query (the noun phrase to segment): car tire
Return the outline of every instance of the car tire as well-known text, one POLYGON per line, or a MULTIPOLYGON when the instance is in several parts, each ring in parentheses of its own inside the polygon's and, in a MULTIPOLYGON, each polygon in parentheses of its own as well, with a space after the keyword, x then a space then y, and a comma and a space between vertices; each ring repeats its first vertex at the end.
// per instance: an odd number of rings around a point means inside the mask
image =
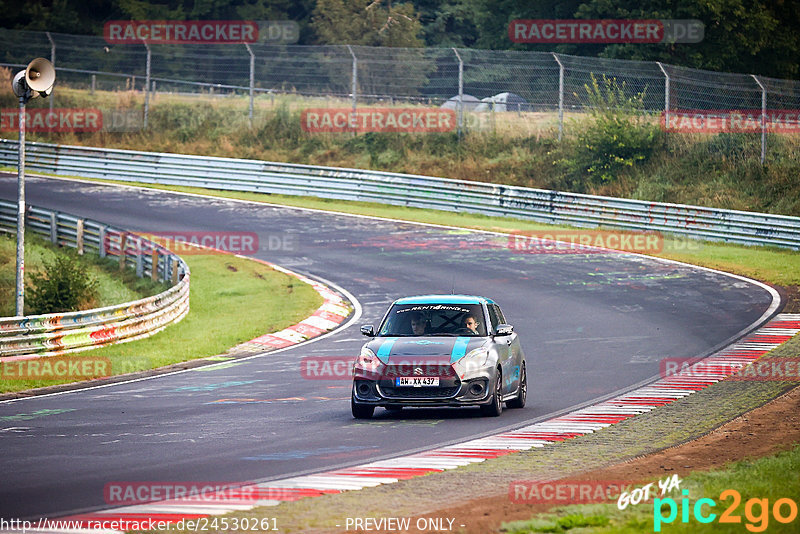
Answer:
POLYGON ((494 417, 501 415, 502 411, 502 396, 501 392, 502 384, 502 375, 499 369, 497 371, 497 376, 490 404, 479 407, 483 416, 494 417))
POLYGON ((375 407, 371 405, 367 405, 357 404, 351 394, 351 411, 354 418, 359 419, 367 419, 371 418, 374 412, 375 407))
POLYGON ((519 383, 518 396, 514 399, 510 400, 505 403, 508 408, 517 409, 522 408, 526 405, 527 389, 527 384, 526 367, 524 363, 523 363, 521 371, 520 384, 519 383))

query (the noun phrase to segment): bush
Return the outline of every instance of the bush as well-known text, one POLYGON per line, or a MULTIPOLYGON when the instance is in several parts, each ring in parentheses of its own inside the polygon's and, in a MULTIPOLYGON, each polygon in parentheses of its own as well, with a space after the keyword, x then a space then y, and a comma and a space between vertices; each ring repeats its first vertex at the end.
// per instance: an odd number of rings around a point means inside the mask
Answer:
POLYGON ((577 136, 577 149, 571 157, 566 157, 558 162, 567 170, 574 182, 580 183, 587 178, 594 183, 606 183, 614 180, 622 170, 648 160, 662 141, 662 133, 657 125, 653 124, 643 113, 644 92, 630 96, 626 96, 626 85, 604 76, 601 83, 592 75, 592 83, 585 86, 588 111, 590 118, 585 128, 577 136))
POLYGON ((93 277, 87 275, 78 262, 70 256, 57 256, 50 262, 44 261, 44 273, 30 273, 31 285, 26 288, 26 313, 35 315, 49 313, 69 312, 90 308, 98 297, 98 281, 93 277))

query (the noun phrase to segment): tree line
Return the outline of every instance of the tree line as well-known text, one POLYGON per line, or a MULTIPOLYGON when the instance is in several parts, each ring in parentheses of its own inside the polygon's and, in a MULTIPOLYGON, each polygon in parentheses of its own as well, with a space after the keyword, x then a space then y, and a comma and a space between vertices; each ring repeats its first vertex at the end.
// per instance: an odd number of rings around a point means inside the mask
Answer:
POLYGON ((91 35, 101 35, 104 23, 110 20, 291 20, 300 24, 299 44, 351 44, 399 47, 453 47, 548 51, 585 56, 641 60, 654 60, 684 66, 719 71, 750 73, 781 78, 800 78, 800 0, 544 0, 413 0, 404 2, 388 0, 166 0, 161 2, 140 0, 0 0, 1 26, 7 28, 91 35), (508 38, 508 25, 514 19, 698 19, 706 25, 703 42, 692 44, 515 44, 508 38))

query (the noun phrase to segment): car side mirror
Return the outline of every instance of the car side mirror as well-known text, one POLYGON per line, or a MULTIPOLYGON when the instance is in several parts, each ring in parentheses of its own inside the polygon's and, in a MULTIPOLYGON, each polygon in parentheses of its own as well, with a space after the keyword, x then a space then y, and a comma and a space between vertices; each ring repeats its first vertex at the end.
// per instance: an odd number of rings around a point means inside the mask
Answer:
POLYGON ((362 325, 360 330, 362 335, 369 337, 374 337, 375 335, 374 329, 373 325, 362 325))
POLYGON ((499 324, 496 329, 495 335, 500 336, 508 336, 514 333, 513 326, 508 324, 499 324))

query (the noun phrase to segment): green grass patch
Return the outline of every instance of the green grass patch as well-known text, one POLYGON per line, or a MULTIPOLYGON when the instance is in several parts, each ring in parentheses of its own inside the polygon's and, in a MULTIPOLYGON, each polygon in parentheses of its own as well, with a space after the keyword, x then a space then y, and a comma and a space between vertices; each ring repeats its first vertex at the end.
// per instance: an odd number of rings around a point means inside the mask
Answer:
MULTIPOLYGON (((681 483, 681 491, 688 490, 687 497, 676 490, 662 497, 674 499, 677 515, 671 523, 661 522, 660 532, 680 534, 699 532, 779 532, 796 533, 800 521, 797 517, 789 523, 782 523, 776 520, 773 511, 775 502, 784 498, 791 499, 797 507, 800 493, 800 477, 795 476, 800 470, 800 445, 792 450, 758 459, 733 463, 723 469, 706 472, 696 472, 686 476, 681 483), (716 514, 715 520, 707 524, 701 523, 694 515, 695 503, 702 498, 712 499, 716 504, 712 509, 707 503, 702 506, 702 515, 716 514), (720 515, 729 508, 731 517, 739 516, 741 523, 719 523, 720 515), (720 497, 725 490, 735 490, 740 496, 740 501, 734 509, 734 496, 720 497), (682 522, 682 498, 688 498, 688 521, 682 522), (766 509, 755 501, 765 501, 766 509)), ((655 503, 652 497, 650 501, 619 510, 615 502, 611 503, 576 505, 556 508, 547 513, 537 514, 529 520, 502 524, 501 530, 513 534, 522 534, 544 532, 560 532, 578 527, 581 532, 624 533, 654 532, 655 503)), ((789 504, 783 504, 779 513, 785 517, 790 515, 789 504)), ((662 517, 669 517, 669 505, 663 503, 662 517)))
MULTIPOLYGON (((28 231, 25 238, 25 259, 26 285, 30 284, 30 274, 42 271, 44 262, 50 261, 58 255, 70 256, 76 259, 88 275, 98 279, 98 295, 95 301, 89 303, 83 308, 94 308, 108 306, 136 300, 156 294, 167 289, 168 285, 136 277, 132 269, 120 274, 116 260, 103 259, 89 253, 80 257, 74 249, 55 246, 28 231)), ((16 266, 16 235, 1 232, 0 237, 0 316, 15 316, 16 266)))
POLYGON ((540 532, 553 533, 564 532, 575 529, 583 529, 587 527, 605 526, 609 523, 609 519, 604 516, 585 516, 581 514, 571 514, 565 516, 552 519, 548 518, 509 523, 504 525, 504 530, 512 534, 525 534, 533 532, 540 532))
MULTIPOLYGON (((410 221, 499 232, 520 232, 561 228, 568 229, 573 227, 565 225, 551 225, 515 218, 486 216, 478 214, 449 212, 363 202, 324 199, 316 197, 307 197, 216 190, 201 188, 94 179, 90 180, 105 183, 121 183, 148 188, 173 191, 320 210, 410 221)), ((750 277, 777 285, 790 286, 800 285, 800 254, 793 250, 762 246, 750 246, 698 240, 666 235, 662 251, 654 256, 685 262, 750 277)))
MULTIPOLYGON (((176 363, 220 354, 237 344, 261 335, 279 330, 296 323, 308 316, 323 303, 322 297, 309 285, 292 276, 274 270, 259 262, 227 255, 189 255, 184 257, 191 269, 190 312, 183 320, 148 338, 132 342, 112 345, 79 353, 83 356, 110 358, 112 375, 152 369, 176 363)), ((0 391, 9 392, 64 383, 69 381, 0 380, 0 391)))

